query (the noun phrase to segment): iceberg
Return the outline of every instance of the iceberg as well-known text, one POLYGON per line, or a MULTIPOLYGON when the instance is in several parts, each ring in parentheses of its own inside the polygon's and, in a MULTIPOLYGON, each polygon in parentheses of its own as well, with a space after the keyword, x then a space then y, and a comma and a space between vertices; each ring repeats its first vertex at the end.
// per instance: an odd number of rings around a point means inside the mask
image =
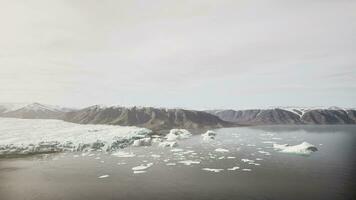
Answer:
POLYGON ((278 144, 274 144, 273 147, 275 149, 279 151, 279 152, 286 153, 290 153, 304 155, 309 155, 314 152, 318 150, 315 146, 309 143, 305 142, 301 143, 302 144, 292 146, 288 144, 281 144, 283 145, 278 144))
POLYGON ((165 137, 167 141, 174 141, 184 139, 190 138, 193 135, 190 132, 184 129, 171 129, 170 131, 165 137))
POLYGON ((203 140, 203 141, 208 142, 209 142, 215 139, 216 134, 217 133, 211 130, 208 130, 208 131, 201 135, 203 140))
POLYGON ((143 146, 150 146, 152 141, 151 138, 144 138, 140 139, 134 140, 132 146, 138 147, 143 146))

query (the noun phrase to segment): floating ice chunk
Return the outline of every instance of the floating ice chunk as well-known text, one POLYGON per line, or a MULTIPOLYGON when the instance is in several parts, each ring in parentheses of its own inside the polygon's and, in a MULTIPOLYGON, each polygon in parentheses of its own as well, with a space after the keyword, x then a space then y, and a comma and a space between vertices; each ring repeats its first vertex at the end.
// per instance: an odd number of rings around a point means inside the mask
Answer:
POLYGON ((152 154, 151 157, 156 158, 160 158, 162 156, 157 154, 152 154))
POLYGON ((289 146, 288 144, 273 144, 273 148, 275 149, 282 150, 289 146))
POLYGON ((256 160, 260 161, 264 159, 260 158, 256 158, 255 160, 256 160))
POLYGON ((144 138, 135 140, 134 141, 133 143, 132 146, 137 146, 135 147, 142 146, 150 146, 152 141, 151 138, 144 138))
POLYGON ((202 170, 206 171, 213 172, 217 173, 222 171, 225 169, 220 169, 206 168, 202 168, 202 170))
POLYGON ((138 174, 145 173, 148 171, 140 171, 136 170, 138 171, 133 171, 134 174, 138 174))
POLYGON ((241 170, 243 171, 253 171, 250 169, 245 168, 243 169, 241 170))
POLYGON ((101 176, 97 177, 100 179, 101 179, 109 177, 109 175, 103 175, 101 176))
POLYGON ((249 163, 253 163, 254 161, 255 160, 245 159, 241 159, 242 162, 249 163))
POLYGON ((119 151, 111 154, 113 156, 125 158, 135 157, 136 155, 130 152, 119 151))
POLYGON ((273 141, 264 141, 261 143, 270 144, 275 144, 277 142, 273 141))
POLYGON ((268 152, 264 151, 257 151, 260 153, 266 155, 272 155, 268 152))
POLYGON ((217 152, 224 153, 226 152, 229 152, 229 150, 221 148, 218 148, 214 150, 217 152))
POLYGON ((195 161, 193 160, 185 160, 183 161, 179 161, 179 163, 181 163, 185 165, 198 164, 200 164, 200 161, 196 160, 195 161))
POLYGON ((237 166, 235 166, 231 168, 227 168, 227 170, 232 171, 239 169, 241 168, 237 166))
POLYGON ((237 157, 232 156, 228 156, 227 159, 235 159, 237 157))
POLYGON ((175 166, 177 164, 175 163, 168 163, 165 165, 170 166, 175 166))
POLYGON ((166 141, 174 141, 184 139, 190 138, 193 135, 190 132, 184 129, 171 129, 169 133, 170 134, 167 134, 165 138, 168 140, 166 141))
POLYGON ((287 144, 280 145, 275 143, 273 147, 283 153, 291 153, 303 155, 309 155, 314 152, 318 150, 315 146, 309 143, 305 142, 302 143, 298 145, 291 146, 287 144))
POLYGON ((208 131, 201 135, 203 140, 203 141, 208 142, 214 140, 216 135, 216 132, 212 131, 213 130, 208 130, 208 131))
POLYGON ((137 166, 132 168, 132 170, 137 171, 142 171, 147 169, 151 167, 152 165, 153 167, 153 163, 147 163, 149 164, 137 166))
POLYGON ((170 142, 165 141, 165 142, 158 143, 160 144, 157 146, 162 147, 168 147, 172 148, 178 146, 178 143, 174 141, 170 142))
POLYGON ((181 152, 185 150, 176 148, 174 148, 176 149, 171 149, 171 152, 181 152))
POLYGON ((163 141, 162 138, 153 138, 151 141, 151 143, 159 143, 163 141))

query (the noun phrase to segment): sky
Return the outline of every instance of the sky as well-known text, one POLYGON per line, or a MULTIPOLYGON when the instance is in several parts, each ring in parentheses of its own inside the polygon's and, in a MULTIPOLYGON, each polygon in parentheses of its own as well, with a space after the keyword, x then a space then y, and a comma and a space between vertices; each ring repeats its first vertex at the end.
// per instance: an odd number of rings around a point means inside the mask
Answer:
POLYGON ((83 107, 95 104, 136 106, 178 107, 196 109, 221 109, 264 108, 278 106, 327 106, 356 107, 356 0, 208 0, 139 0, 128 1, 124 0, 0 0, 0 102, 36 102, 73 107, 83 107))

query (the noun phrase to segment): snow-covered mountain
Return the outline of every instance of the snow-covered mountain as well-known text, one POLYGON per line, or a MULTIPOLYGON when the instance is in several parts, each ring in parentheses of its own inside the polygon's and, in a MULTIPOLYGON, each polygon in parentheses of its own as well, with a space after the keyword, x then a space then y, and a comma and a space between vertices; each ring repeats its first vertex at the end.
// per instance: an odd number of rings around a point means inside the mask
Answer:
POLYGON ((284 107, 279 108, 261 109, 239 110, 211 110, 205 111, 211 114, 218 116, 222 120, 236 123, 240 124, 257 125, 287 124, 356 124, 356 109, 350 109, 334 107, 326 108, 318 108, 284 107))
POLYGON ((59 119, 63 118, 63 115, 67 112, 73 111, 73 109, 65 108, 49 105, 37 103, 25 104, 12 104, 9 103, 5 104, 0 104, 0 117, 5 117, 35 119, 59 119))

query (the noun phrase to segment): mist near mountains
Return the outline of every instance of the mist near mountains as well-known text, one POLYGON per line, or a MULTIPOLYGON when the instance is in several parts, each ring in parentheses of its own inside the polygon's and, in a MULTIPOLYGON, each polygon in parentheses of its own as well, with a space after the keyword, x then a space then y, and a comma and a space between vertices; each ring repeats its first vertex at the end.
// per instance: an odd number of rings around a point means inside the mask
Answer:
POLYGON ((182 109, 152 108, 154 107, 132 107, 110 106, 109 107, 96 105, 81 109, 73 109, 47 105, 36 103, 33 104, 23 105, 0 104, 0 117, 20 118, 29 119, 58 119, 70 122, 82 124, 102 124, 143 127, 157 131, 175 128, 196 129, 202 129, 217 128, 247 125, 276 125, 321 124, 356 124, 356 109, 330 108, 284 108, 264 109, 242 110, 210 110, 202 111, 182 109))

